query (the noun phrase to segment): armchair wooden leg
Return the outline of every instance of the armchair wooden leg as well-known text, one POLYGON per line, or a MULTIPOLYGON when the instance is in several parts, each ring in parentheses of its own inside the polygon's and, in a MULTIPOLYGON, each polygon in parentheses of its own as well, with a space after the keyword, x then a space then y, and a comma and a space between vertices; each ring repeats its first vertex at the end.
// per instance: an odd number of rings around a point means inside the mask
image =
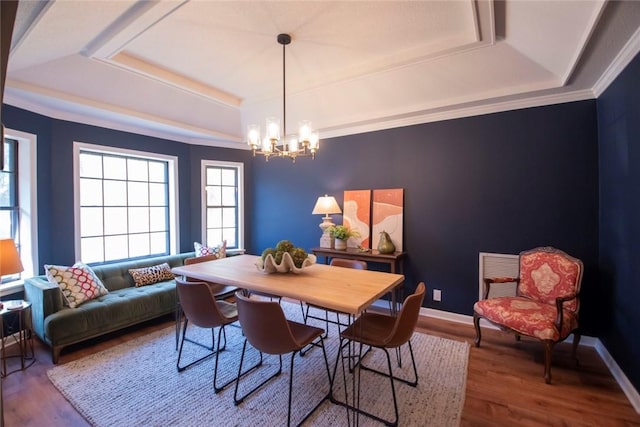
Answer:
POLYGON ((551 359, 554 342, 550 340, 544 340, 545 352, 545 374, 544 372, 545 382, 550 385, 551 379, 551 359))
POLYGON ((480 346, 481 336, 481 331, 479 323, 480 319, 480 317, 474 310, 474 314, 473 318, 476 334, 475 342, 475 346, 478 347, 480 346))

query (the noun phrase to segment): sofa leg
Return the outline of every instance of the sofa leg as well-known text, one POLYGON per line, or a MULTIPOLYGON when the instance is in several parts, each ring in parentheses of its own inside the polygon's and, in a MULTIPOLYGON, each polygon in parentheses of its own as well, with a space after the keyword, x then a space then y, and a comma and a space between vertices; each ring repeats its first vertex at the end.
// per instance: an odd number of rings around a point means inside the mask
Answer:
POLYGON ((63 347, 61 346, 53 346, 52 349, 51 356, 52 354, 52 360, 53 364, 58 364, 60 354, 63 347))

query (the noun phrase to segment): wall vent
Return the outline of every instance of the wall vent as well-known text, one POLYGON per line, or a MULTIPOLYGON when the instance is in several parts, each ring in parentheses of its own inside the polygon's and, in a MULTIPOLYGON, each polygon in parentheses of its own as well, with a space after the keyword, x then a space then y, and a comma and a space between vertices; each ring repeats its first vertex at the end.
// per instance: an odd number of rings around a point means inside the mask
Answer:
MULTIPOLYGON (((518 263, 519 255, 479 252, 479 301, 483 296, 483 279, 494 277, 517 277, 519 272, 518 263)), ((511 296, 515 296, 516 286, 514 281, 509 283, 497 284, 491 284, 491 291, 488 297, 511 296)))

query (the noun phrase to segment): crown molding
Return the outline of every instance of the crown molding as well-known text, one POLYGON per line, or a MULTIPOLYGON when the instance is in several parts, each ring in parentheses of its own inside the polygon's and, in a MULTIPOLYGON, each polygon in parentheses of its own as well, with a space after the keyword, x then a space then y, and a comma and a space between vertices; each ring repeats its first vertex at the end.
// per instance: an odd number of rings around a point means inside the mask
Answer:
POLYGON ((602 75, 596 82, 593 87, 593 90, 596 98, 600 96, 625 68, 636 56, 640 51, 640 27, 633 35, 621 50, 602 75))

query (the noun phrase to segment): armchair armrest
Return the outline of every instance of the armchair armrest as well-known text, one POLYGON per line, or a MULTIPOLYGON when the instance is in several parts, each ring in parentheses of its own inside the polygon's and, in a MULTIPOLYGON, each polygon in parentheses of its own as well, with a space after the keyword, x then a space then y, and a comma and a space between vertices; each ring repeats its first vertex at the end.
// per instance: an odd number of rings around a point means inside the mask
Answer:
POLYGON ((483 299, 487 299, 490 291, 491 284, 494 283, 506 283, 513 282, 517 283, 519 282, 519 278, 507 277, 497 277, 493 278, 484 278, 484 288, 483 299))
POLYGON ((26 279, 25 278, 24 287, 25 300, 31 302, 32 324, 33 331, 45 342, 48 342, 45 337, 44 326, 44 321, 46 317, 62 309, 63 307, 63 296, 61 290, 57 285, 49 283, 44 276, 38 276, 26 279))
POLYGON ((564 297, 558 297, 555 301, 557 314, 556 312, 555 326, 558 331, 561 331, 561 327, 563 322, 563 304, 566 302, 571 301, 577 298, 578 294, 573 293, 564 297))

